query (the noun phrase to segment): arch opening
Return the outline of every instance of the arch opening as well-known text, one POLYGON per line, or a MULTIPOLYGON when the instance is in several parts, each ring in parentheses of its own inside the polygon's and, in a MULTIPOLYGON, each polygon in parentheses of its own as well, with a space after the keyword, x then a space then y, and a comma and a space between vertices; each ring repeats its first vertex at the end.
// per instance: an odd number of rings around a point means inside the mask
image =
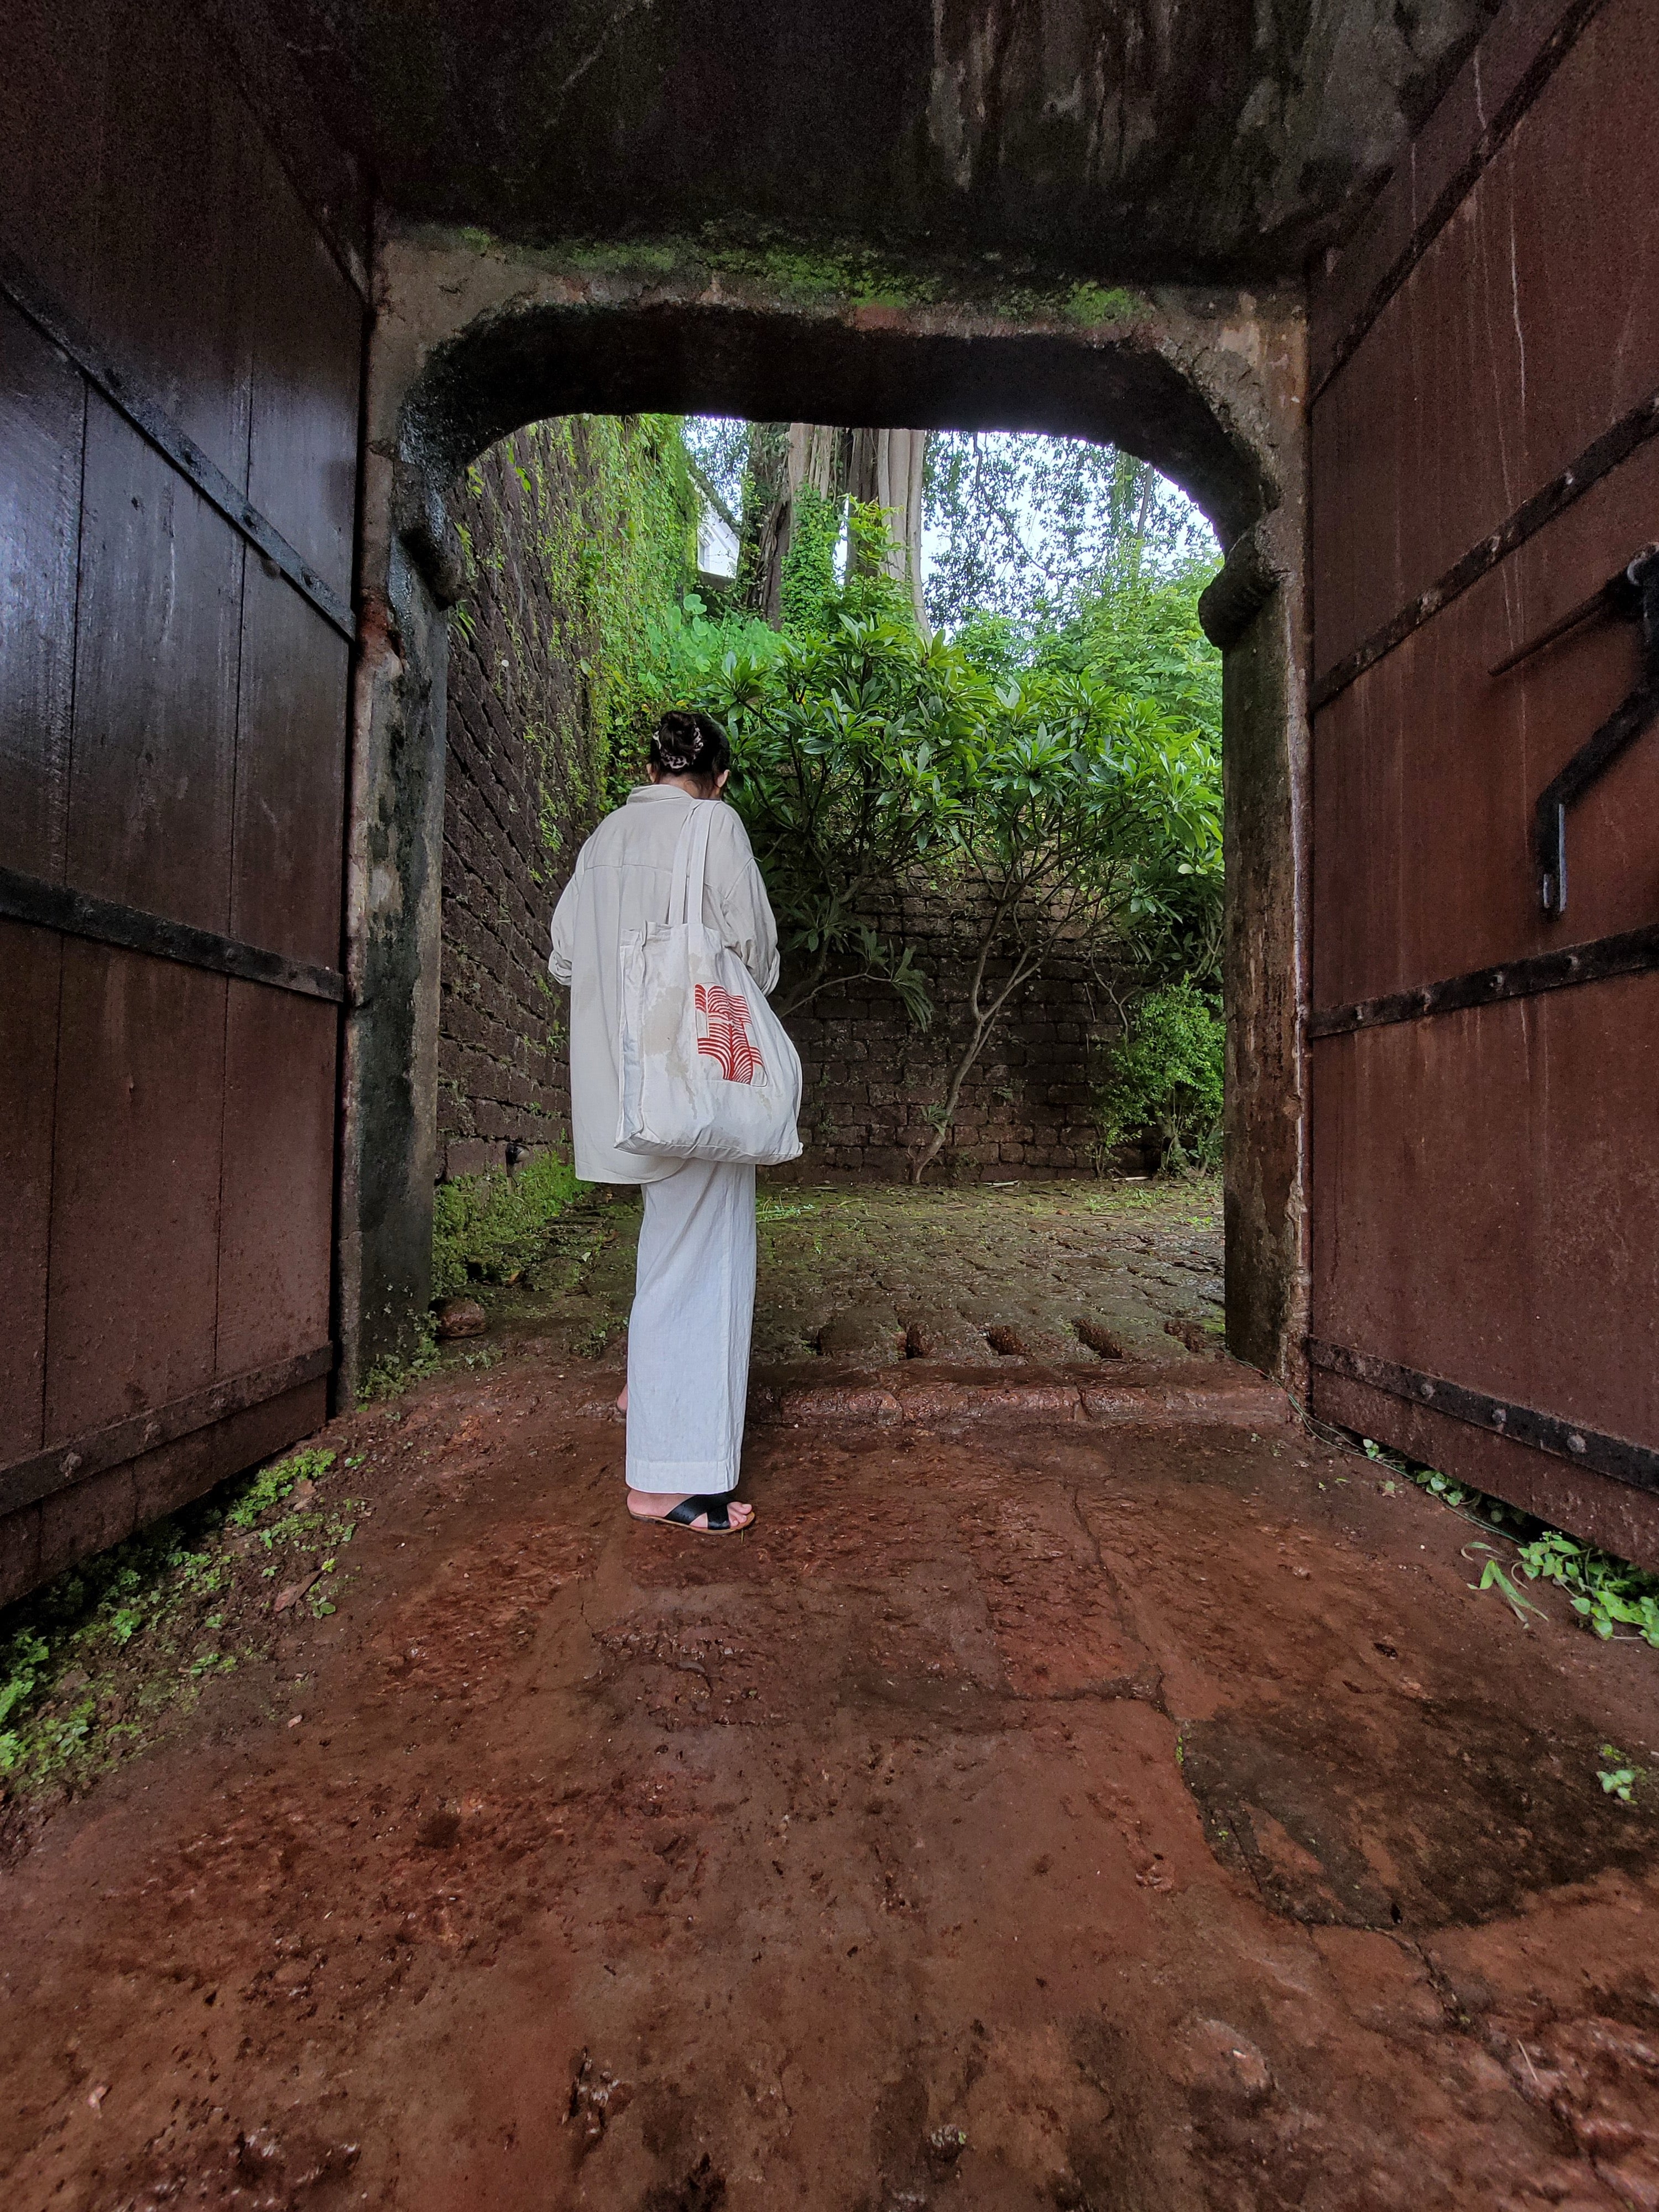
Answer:
POLYGON ((405 401, 398 441, 401 456, 446 483, 485 448, 527 423, 560 415, 664 413, 914 428, 1028 430, 1110 443, 1148 462, 1190 495, 1228 548, 1280 502, 1269 458, 1139 325, 1117 343, 1047 331, 951 332, 917 317, 908 328, 859 326, 835 319, 678 304, 605 308, 541 307, 491 318, 435 349, 405 401))
POLYGON ((1301 1056, 1303 784, 1299 325, 1294 304, 1228 296, 1092 295, 1112 312, 1085 326, 1043 307, 1023 317, 941 307, 763 298, 698 274, 694 283, 491 264, 445 242, 425 260, 412 248, 395 276, 371 413, 371 447, 385 465, 372 474, 365 544, 380 552, 388 653, 360 678, 360 804, 392 866, 361 870, 351 927, 364 1000, 355 1061, 375 1078, 348 1097, 342 1307, 349 1356, 359 1371, 393 1346, 426 1304, 434 1173, 447 623, 461 574, 448 503, 459 472, 496 440, 557 415, 709 414, 878 427, 1027 429, 1108 442, 1151 464, 1189 495, 1215 527, 1228 562, 1206 599, 1205 626, 1226 649, 1228 1335, 1236 1352, 1295 1381, 1304 1288, 1301 1056), (374 1204, 354 1210, 354 1176, 374 1204))

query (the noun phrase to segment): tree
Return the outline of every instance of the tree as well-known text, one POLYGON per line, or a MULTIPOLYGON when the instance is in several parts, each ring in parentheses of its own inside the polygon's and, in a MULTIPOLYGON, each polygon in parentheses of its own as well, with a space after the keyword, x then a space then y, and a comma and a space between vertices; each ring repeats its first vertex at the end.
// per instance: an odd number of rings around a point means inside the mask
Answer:
POLYGON ((1216 556, 1213 535, 1193 502, 1143 460, 1114 447, 1077 440, 1003 433, 942 433, 934 434, 929 449, 926 502, 931 557, 926 598, 933 621, 953 630, 975 617, 1002 616, 1030 641, 1071 618, 1091 594, 1163 577, 1216 556))
MULTIPOLYGON (((742 485, 747 604, 775 628, 783 625, 783 578, 804 504, 809 495, 828 503, 842 520, 850 503, 879 508, 885 520, 885 537, 878 556, 870 537, 848 542, 848 562, 875 558, 878 568, 903 587, 916 628, 928 628, 922 586, 921 544, 928 431, 901 428, 860 428, 795 422, 752 426, 742 485)), ((722 441, 708 436, 707 447, 717 451, 722 441)))
MULTIPOLYGON (((1037 642, 1032 658, 1036 668, 1085 673, 1111 690, 1149 704, 1203 763, 1209 804, 1219 811, 1221 722, 1221 657, 1204 636, 1198 618, 1198 599, 1214 568, 1206 561, 1166 576, 1109 580, 1085 593, 1069 622, 1037 642)), ((1224 890, 1218 842, 1208 862, 1201 865, 1177 842, 1168 848, 1174 860, 1161 868, 1149 859, 1148 887, 1157 890, 1132 930, 1129 949, 1137 981, 1129 994, 1181 981, 1212 993, 1219 986, 1224 890)), ((1120 975, 1099 978, 1127 1019, 1127 1009, 1120 975)))
POLYGON ((894 611, 890 579, 852 579, 824 633, 783 638, 768 650, 753 639, 708 659, 684 695, 722 720, 738 764, 731 794, 747 826, 779 922, 787 968, 778 1010, 795 1012, 827 988, 867 978, 890 984, 920 1026, 931 1018, 931 1002, 909 947, 881 933, 872 917, 878 896, 944 854, 958 803, 958 752, 984 717, 986 686, 969 662, 947 644, 927 641, 894 611))
POLYGON ((1169 927, 1173 889, 1192 874, 1219 874, 1220 822, 1212 761, 1202 742, 1169 722, 1150 704, 1108 690, 1085 675, 1036 674, 994 687, 995 710, 953 758, 959 787, 949 823, 972 955, 965 1024, 929 1139, 911 1164, 917 1182, 947 1143, 965 1082, 1009 1008, 1062 948, 1100 963, 1137 932, 1169 927))
MULTIPOLYGON (((968 988, 939 1103, 912 1169, 919 1181, 947 1145, 966 1082, 1011 1009, 1060 951, 1088 961, 1133 1032, 1146 994, 1168 986, 1204 995, 1218 974, 1221 915, 1219 662, 1197 623, 1197 598, 1214 564, 1200 552, 1176 558, 1193 510, 1133 457, 1045 440, 981 441, 1011 528, 1046 550, 1054 595, 1020 598, 1035 568, 1004 563, 1002 603, 963 613, 953 639, 915 623, 914 558, 892 543, 894 469, 901 457, 913 493, 929 447, 886 446, 886 501, 859 501, 854 489, 883 490, 880 448, 823 425, 756 426, 744 453, 745 514, 758 512, 756 470, 771 454, 781 490, 769 506, 769 628, 753 615, 708 623, 692 598, 672 637, 667 689, 725 721, 739 768, 732 787, 771 890, 787 955, 781 1012, 795 1012, 823 992, 862 978, 891 984, 919 1025, 932 1018, 928 985, 902 935, 902 895, 920 881, 951 887, 968 988), (1050 511, 1021 507, 1043 483, 1065 494, 1050 511)), ((977 441, 939 440, 959 460, 977 441)), ((1151 1024, 1147 1050, 1175 1029, 1151 1024)))
MULTIPOLYGON (((925 514, 925 484, 930 432, 907 428, 859 429, 850 432, 847 477, 849 501, 880 513, 886 538, 876 562, 879 571, 891 577, 907 593, 913 622, 924 635, 929 629, 923 586, 921 541, 925 514)), ((854 566, 872 557, 870 538, 854 538, 849 546, 849 561, 854 566)))

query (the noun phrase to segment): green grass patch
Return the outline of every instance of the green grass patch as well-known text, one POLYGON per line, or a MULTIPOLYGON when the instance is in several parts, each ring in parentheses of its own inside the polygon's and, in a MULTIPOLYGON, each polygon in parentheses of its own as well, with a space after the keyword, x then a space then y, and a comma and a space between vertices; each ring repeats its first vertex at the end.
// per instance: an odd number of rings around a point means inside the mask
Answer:
POLYGON ((433 1295, 435 1301, 454 1297, 479 1284, 511 1285, 543 1255, 550 1229, 572 1204, 589 1190, 568 1164, 544 1152, 516 1170, 496 1170, 454 1178, 438 1186, 434 1198, 433 1295))
POLYGON ((333 1611, 341 1551, 353 1540, 363 1501, 319 1496, 316 1486, 333 1473, 336 1452, 310 1448, 222 1486, 205 1498, 70 1571, 0 1615, 0 1803, 10 1807, 56 1788, 74 1789, 153 1735, 164 1719, 194 1702, 204 1682, 261 1656, 270 1642, 276 1595, 293 1585, 309 1584, 292 1602, 319 1617, 333 1611))

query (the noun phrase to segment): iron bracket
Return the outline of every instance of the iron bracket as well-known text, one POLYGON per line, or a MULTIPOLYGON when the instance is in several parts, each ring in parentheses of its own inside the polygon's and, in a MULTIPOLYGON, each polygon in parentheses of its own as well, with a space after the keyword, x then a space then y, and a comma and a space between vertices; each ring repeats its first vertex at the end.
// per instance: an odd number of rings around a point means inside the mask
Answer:
POLYGON ((1566 812, 1659 715, 1659 547, 1649 545, 1588 600, 1493 667, 1492 676, 1503 675, 1595 617, 1636 622, 1640 624, 1643 672, 1638 682, 1540 793, 1535 805, 1533 838, 1542 910, 1553 918, 1565 913, 1567 897, 1566 812))

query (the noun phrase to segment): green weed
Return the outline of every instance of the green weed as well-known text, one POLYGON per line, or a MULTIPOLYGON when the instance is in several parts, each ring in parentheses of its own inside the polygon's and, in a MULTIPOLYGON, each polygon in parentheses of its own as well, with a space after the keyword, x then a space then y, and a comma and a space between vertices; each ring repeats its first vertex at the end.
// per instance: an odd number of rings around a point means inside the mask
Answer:
POLYGON ((1593 1632, 1606 1641, 1616 1638, 1621 1628, 1631 1628, 1649 1645, 1659 1649, 1659 1578, 1553 1528, 1545 1528, 1530 1541, 1520 1547, 1519 1564, 1528 1577, 1552 1581, 1566 1591, 1572 1608, 1593 1632))
POLYGON ((1613 1796, 1626 1805, 1634 1804, 1636 1789, 1646 1778, 1644 1770, 1634 1765, 1619 1747, 1610 1743, 1604 1743, 1601 1747, 1601 1756, 1613 1763, 1609 1769, 1597 1769, 1597 1778, 1606 1795, 1613 1796))
POLYGON ((226 1514, 226 1525, 240 1529, 252 1529, 275 1505, 286 1498, 301 1480, 315 1481, 325 1474, 333 1465, 337 1455, 331 1449, 311 1448, 293 1455, 250 1478, 245 1494, 226 1514))
POLYGON ((438 1371, 441 1363, 436 1340, 429 1333, 423 1335, 410 1355, 387 1354, 368 1368, 359 1382, 356 1399, 359 1405, 395 1398, 416 1383, 438 1371))
POLYGON ((141 1741, 170 1711, 189 1706, 206 1680, 232 1673, 261 1649, 269 1633, 269 1583, 289 1563, 320 1552, 329 1571, 356 1532, 362 1500, 319 1498, 312 1488, 336 1465, 334 1451, 310 1447, 241 1478, 66 1573, 0 1617, 0 1802, 30 1796, 55 1786, 77 1786, 141 1741))
MULTIPOLYGON (((1521 1589, 1517 1588, 1496 1556, 1490 1556, 1485 1562, 1479 1583, 1469 1586, 1482 1592, 1492 1588, 1497 1588, 1522 1626, 1528 1625, 1528 1613, 1541 1619, 1546 1617, 1541 1608, 1521 1589)), ((1465 1547, 1464 1557, 1475 1553, 1492 1553, 1493 1547, 1483 1541, 1465 1547)))
POLYGON ((434 1196, 433 1297, 435 1301, 454 1297, 477 1283, 508 1284, 517 1279, 544 1251, 550 1228, 589 1187, 579 1182, 570 1164, 544 1152, 514 1172, 499 1169, 440 1183, 434 1196))
MULTIPOLYGON (((1659 1650, 1659 1576, 1597 1548, 1439 1471, 1416 1464, 1368 1439, 1363 1439, 1366 1456, 1394 1469, 1479 1526, 1498 1533, 1514 1547, 1514 1558, 1501 1562, 1495 1553, 1485 1562, 1478 1589, 1498 1589, 1520 1620, 1541 1613, 1516 1580, 1552 1583, 1563 1590, 1583 1626, 1603 1640, 1641 1640, 1659 1650)), ((1491 1545, 1474 1544, 1467 1550, 1492 1552, 1491 1545)))

